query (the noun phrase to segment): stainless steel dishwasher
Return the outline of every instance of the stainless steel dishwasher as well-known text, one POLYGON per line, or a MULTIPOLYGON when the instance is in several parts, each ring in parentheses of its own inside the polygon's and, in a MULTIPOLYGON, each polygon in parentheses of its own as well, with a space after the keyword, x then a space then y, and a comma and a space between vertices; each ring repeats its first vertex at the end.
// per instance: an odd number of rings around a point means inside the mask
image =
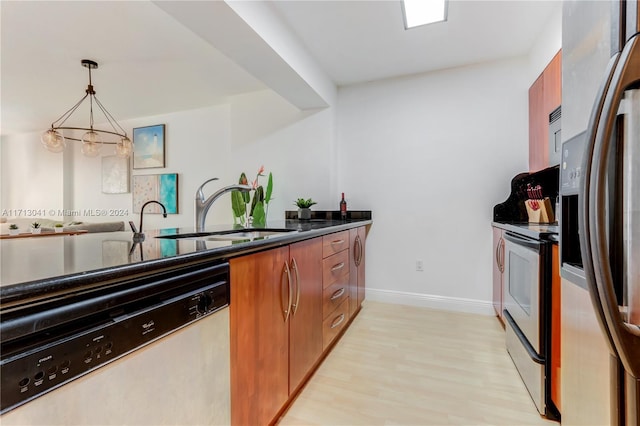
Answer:
POLYGON ((212 265, 196 265, 139 277, 89 290, 15 306, 4 306, 0 312, 1 357, 0 422, 4 425, 22 424, 37 425, 89 425, 230 424, 229 373, 229 285, 228 262, 212 265))

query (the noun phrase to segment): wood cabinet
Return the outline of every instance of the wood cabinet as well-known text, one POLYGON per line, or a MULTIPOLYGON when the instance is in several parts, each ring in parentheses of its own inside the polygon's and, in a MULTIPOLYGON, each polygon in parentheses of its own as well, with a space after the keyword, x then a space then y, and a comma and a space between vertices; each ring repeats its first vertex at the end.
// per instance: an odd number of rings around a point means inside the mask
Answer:
POLYGON ((230 266, 231 300, 230 306, 231 366, 231 423, 235 425, 266 425, 276 422, 280 413, 288 406, 317 366, 327 350, 346 327, 353 316, 350 300, 353 293, 355 313, 364 297, 364 257, 365 227, 353 230, 353 245, 350 230, 334 233, 285 246, 231 259, 230 266), (350 281, 351 270, 358 279, 350 281), (349 249, 352 245, 358 248, 354 251, 349 249), (352 262, 357 263, 352 269, 352 262))
POLYGON ((322 284, 322 242, 320 238, 316 238, 291 245, 289 254, 295 282, 294 301, 291 314, 289 346, 290 361, 289 374, 289 394, 293 393, 302 383, 305 377, 322 354, 323 289, 322 284))
POLYGON ((549 159, 549 114, 561 104, 561 51, 559 51, 541 74, 532 85, 529 90, 529 171, 533 172, 541 170, 550 166, 549 159))
POLYGON ((496 314, 500 319, 504 325, 503 315, 504 281, 503 277, 504 269, 504 255, 505 257, 504 245, 503 230, 493 226, 493 304, 496 314))
POLYGON ((366 227, 358 227, 360 228, 351 229, 349 238, 350 252, 350 304, 349 309, 350 317, 354 315, 360 307, 365 297, 365 249, 366 227))
POLYGON ((230 316, 231 340, 231 423, 241 425, 272 423, 291 395, 296 391, 321 355, 323 347, 322 312, 322 238, 317 238, 293 244, 289 246, 231 259, 231 293, 230 316))
POLYGON ((348 323, 350 310, 351 277, 350 247, 349 230, 323 236, 323 330, 323 349, 327 349, 348 323))
POLYGON ((289 342, 288 301, 289 292, 288 272, 289 248, 285 247, 236 258, 230 260, 230 338, 231 394, 231 422, 235 425, 266 425, 271 421, 288 399, 289 391, 289 342))

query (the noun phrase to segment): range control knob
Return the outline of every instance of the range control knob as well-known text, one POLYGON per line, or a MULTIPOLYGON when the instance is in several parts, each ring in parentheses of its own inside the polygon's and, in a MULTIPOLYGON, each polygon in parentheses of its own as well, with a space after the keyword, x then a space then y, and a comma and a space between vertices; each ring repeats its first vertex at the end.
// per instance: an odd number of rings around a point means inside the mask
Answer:
POLYGON ((197 311, 202 314, 206 313, 212 307, 213 301, 212 297, 207 293, 203 293, 199 296, 197 304, 197 311))

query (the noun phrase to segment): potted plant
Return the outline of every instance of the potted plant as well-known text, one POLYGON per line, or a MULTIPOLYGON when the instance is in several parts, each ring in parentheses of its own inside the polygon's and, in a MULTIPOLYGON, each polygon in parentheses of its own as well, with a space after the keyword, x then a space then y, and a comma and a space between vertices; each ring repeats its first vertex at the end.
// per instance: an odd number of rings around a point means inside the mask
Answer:
POLYGON ((9 227, 9 234, 12 235, 18 235, 19 233, 19 229, 18 225, 14 224, 10 224, 9 227))
POLYGON ((306 199, 302 198, 298 198, 294 204, 298 207, 298 218, 301 220, 309 220, 311 217, 311 213, 310 206, 317 204, 310 198, 306 199))
POLYGON ((54 226, 54 231, 57 233, 62 233, 64 229, 62 223, 56 223, 54 226))
POLYGON ((34 234, 40 234, 41 232, 41 225, 40 223, 36 221, 31 224, 31 233, 34 234))

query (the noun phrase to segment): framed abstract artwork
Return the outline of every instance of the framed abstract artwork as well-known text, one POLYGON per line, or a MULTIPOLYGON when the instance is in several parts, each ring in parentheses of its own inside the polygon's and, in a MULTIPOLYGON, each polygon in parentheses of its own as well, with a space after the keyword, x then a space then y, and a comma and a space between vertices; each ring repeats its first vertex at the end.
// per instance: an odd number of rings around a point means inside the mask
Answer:
POLYGON ((165 167, 165 124, 136 128, 133 129, 133 169, 161 168, 165 167))
POLYGON ((128 193, 129 191, 130 175, 129 158, 123 158, 113 155, 115 156, 102 156, 102 192, 106 194, 113 194, 128 193))
MULTIPOLYGON (((132 188, 133 208, 133 213, 140 213, 142 206, 148 201, 158 201, 164 205, 168 214, 178 214, 178 174, 157 174, 155 175, 134 175, 132 188)), ((149 205, 145 209, 145 213, 151 213, 160 214, 163 212, 161 207, 154 203, 149 205)))

